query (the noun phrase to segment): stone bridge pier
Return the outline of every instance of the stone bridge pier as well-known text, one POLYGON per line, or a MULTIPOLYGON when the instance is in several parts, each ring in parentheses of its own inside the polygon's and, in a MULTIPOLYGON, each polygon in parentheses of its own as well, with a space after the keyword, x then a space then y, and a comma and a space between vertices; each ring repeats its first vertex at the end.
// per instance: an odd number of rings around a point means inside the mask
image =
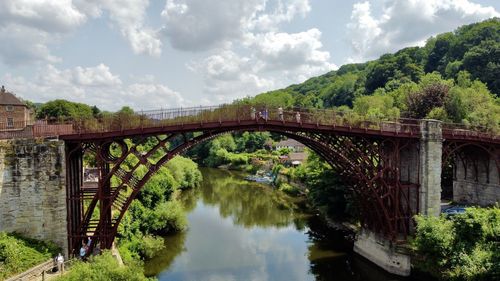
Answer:
POLYGON ((10 140, 0 141, 0 232, 16 232, 28 237, 55 242, 66 254, 68 249, 67 238, 67 227, 65 154, 65 146, 63 141, 32 140, 10 140))
MULTIPOLYGON (((408 203, 414 214, 418 212, 422 214, 436 216, 440 215, 441 191, 442 147, 443 143, 441 122, 433 120, 420 120, 420 130, 421 134, 418 141, 400 151, 400 181, 409 184, 416 184, 419 190, 410 189, 411 194, 407 194, 408 203)), ((354 248, 355 252, 368 259, 389 272, 397 275, 408 276, 410 275, 411 262, 409 253, 395 243, 382 236, 367 229, 363 229, 358 233, 354 248)))

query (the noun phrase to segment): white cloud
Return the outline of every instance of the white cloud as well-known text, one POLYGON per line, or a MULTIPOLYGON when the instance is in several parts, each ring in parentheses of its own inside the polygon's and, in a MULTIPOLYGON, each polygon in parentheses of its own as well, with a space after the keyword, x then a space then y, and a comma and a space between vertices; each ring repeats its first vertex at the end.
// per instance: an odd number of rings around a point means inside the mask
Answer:
POLYGON ((203 76, 205 84, 205 91, 210 95, 215 96, 218 102, 228 102, 235 98, 254 95, 264 91, 286 86, 289 84, 301 82, 312 76, 322 74, 337 67, 329 62, 330 56, 329 52, 322 50, 321 33, 318 29, 312 29, 295 34, 271 32, 256 34, 247 34, 243 46, 247 48, 248 56, 243 56, 232 50, 223 50, 199 62, 190 63, 190 68, 203 76))
POLYGON ((246 25, 257 11, 264 9, 266 0, 242 0, 220 1, 192 0, 167 0, 162 15, 165 23, 164 32, 174 48, 192 51, 206 50, 215 47, 219 47, 231 40, 239 38, 244 34, 246 25))
POLYGON ((149 4, 149 0, 107 0, 101 2, 104 8, 105 8, 109 11, 111 19, 116 22, 123 36, 127 38, 132 48, 135 53, 143 53, 154 56, 159 56, 161 53, 161 42, 158 37, 157 32, 145 26, 144 21, 146 10, 149 4))
POLYGON ((191 0, 167 0, 162 15, 165 24, 163 31, 173 47, 181 50, 194 51, 200 51, 229 46, 240 41, 248 33, 276 30, 280 23, 289 22, 297 16, 305 16, 311 9, 309 0, 243 0, 221 1, 191 0))
POLYGON ((77 67, 70 69, 59 69, 51 64, 39 69, 34 79, 27 79, 21 76, 15 76, 8 73, 2 77, 3 82, 8 90, 25 99, 37 102, 44 102, 55 99, 65 99, 97 106, 102 109, 111 110, 116 110, 126 105, 138 110, 143 109, 151 109, 182 106, 187 103, 178 92, 172 90, 167 86, 155 81, 154 77, 149 76, 139 82, 127 84, 123 83, 119 77, 111 72, 108 66, 101 64, 93 67, 77 67))
POLYGON ((82 24, 86 20, 86 16, 74 7, 71 0, 40 0, 36 1, 28 0, 4 0, 0 2, 0 26, 5 25, 13 24, 13 23, 46 31, 62 33, 63 32, 67 32, 82 24))
POLYGON ((78 27, 86 20, 86 16, 75 8, 70 0, 42 0, 38 1, 18 0, 4 0, 0 2, 0 36, 2 43, 0 46, 0 59, 7 64, 15 65, 33 61, 44 61, 55 62, 60 60, 51 53, 48 46, 59 41, 61 35, 71 31, 78 27))
POLYGON ((290 22, 297 16, 305 17, 311 10, 309 0, 289 0, 287 1, 275 1, 276 7, 273 11, 256 15, 253 20, 249 22, 249 28, 259 30, 276 30, 278 25, 283 22, 290 22))
POLYGON ((455 29, 461 25, 475 22, 500 15, 493 7, 485 7, 467 0, 411 0, 405 1, 385 0, 381 16, 374 16, 368 1, 354 4, 350 22, 348 28, 354 53, 353 61, 360 61, 374 58, 388 52, 392 52, 405 47, 415 45, 422 45, 428 37, 455 29))
POLYGON ((270 79, 261 78, 256 74, 258 67, 247 57, 242 57, 230 50, 226 50, 214 55, 213 55, 199 62, 192 62, 189 66, 192 70, 201 74, 205 82, 205 90, 210 96, 215 97, 215 100, 211 99, 205 100, 204 103, 213 104, 229 102, 236 98, 241 98, 248 95, 253 95, 259 92, 271 89, 274 85, 274 81, 270 79))
POLYGON ((76 0, 75 5, 83 12, 92 17, 101 17, 104 11, 109 12, 110 19, 114 22, 121 33, 129 42, 135 54, 147 54, 153 56, 160 56, 162 43, 158 37, 158 32, 149 27, 145 26, 144 21, 147 9, 149 5, 149 0, 76 0))
POLYGON ((52 54, 49 49, 48 45, 57 41, 58 41, 58 36, 50 33, 26 26, 15 24, 10 24, 8 25, 0 26, 0 37, 2 42, 0 45, 0 60, 9 65, 17 65, 29 62, 38 61, 56 62, 61 60, 52 54))
POLYGON ((0 48, 0 59, 7 64, 16 65, 36 61, 54 62, 61 60, 51 53, 49 46, 59 43, 64 36, 74 32, 87 21, 89 17, 99 17, 103 15, 103 11, 107 11, 112 22, 116 24, 120 32, 129 42, 134 52, 157 56, 161 54, 161 42, 156 31, 144 25, 145 12, 149 4, 148 0, 59 0, 1 0, 0 5, 0 36, 3 42, 0 48))
POLYGON ((111 73, 109 67, 101 63, 95 67, 88 67, 84 68, 79 66, 72 70, 72 75, 73 81, 79 85, 86 86, 94 86, 98 87, 107 86, 116 86, 122 83, 119 77, 111 73))
POLYGON ((319 30, 314 28, 304 32, 290 34, 288 33, 281 33, 271 32, 248 37, 247 44, 249 48, 255 51, 255 56, 265 64, 265 69, 270 70, 293 70, 301 67, 305 65, 312 67, 317 67, 321 71, 326 71, 332 68, 331 64, 329 63, 330 55, 328 51, 321 51, 322 45, 320 40, 321 34, 319 30))

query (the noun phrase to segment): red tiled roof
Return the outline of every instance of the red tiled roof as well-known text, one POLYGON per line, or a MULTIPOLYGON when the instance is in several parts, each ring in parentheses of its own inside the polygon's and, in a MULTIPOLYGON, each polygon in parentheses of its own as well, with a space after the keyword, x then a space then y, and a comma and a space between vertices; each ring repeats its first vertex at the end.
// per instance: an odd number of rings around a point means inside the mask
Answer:
POLYGON ((0 90, 0 105, 16 105, 27 106, 22 101, 13 94, 9 92, 5 91, 6 90, 2 87, 0 90))

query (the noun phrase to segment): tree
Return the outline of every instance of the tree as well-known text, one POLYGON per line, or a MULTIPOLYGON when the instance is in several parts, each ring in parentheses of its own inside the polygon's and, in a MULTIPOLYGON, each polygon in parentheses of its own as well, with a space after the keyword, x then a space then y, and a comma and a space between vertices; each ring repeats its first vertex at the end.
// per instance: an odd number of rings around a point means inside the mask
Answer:
POLYGON ((85 104, 72 102, 66 100, 58 99, 59 100, 50 101, 42 105, 39 109, 37 113, 37 118, 43 119, 44 118, 51 118, 55 119, 64 120, 71 119, 69 120, 82 119, 88 119, 93 117, 93 112, 91 107, 85 104))
POLYGON ((489 89, 498 96, 500 96, 500 41, 487 40, 482 42, 477 46, 475 46, 465 53, 463 61, 463 68, 469 72, 474 79, 480 79, 487 84, 489 89))

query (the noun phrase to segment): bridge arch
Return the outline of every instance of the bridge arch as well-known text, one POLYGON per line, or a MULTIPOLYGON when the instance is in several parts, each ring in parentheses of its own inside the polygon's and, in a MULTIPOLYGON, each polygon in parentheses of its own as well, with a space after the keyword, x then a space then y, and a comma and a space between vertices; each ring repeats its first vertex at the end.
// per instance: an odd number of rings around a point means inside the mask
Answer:
POLYGON ((123 216, 146 182, 165 164, 175 156, 202 142, 207 141, 220 135, 236 131, 267 131, 277 133, 301 142, 327 161, 330 165, 349 186, 352 193, 359 202, 363 226, 383 235, 393 241, 405 239, 411 228, 412 217, 417 211, 418 206, 413 203, 410 197, 418 192, 418 184, 401 181, 399 170, 401 151, 409 146, 417 144, 419 140, 397 137, 391 138, 350 133, 326 132, 313 129, 305 129, 299 126, 288 126, 284 124, 254 122, 243 126, 223 126, 206 130, 185 130, 171 132, 160 129, 153 133, 149 133, 142 136, 136 134, 75 141, 67 141, 67 156, 68 174, 67 178, 68 206, 68 236, 70 252, 79 249, 80 241, 87 236, 94 237, 92 247, 98 242, 101 248, 110 248, 123 216), (99 173, 98 189, 88 189, 82 188, 81 172, 83 155, 86 151, 96 156, 99 173), (139 146, 152 137, 156 143, 149 151, 140 151, 139 146), (130 157, 136 159, 136 164, 127 170, 123 165, 130 157), (117 155, 111 155, 110 146, 118 146, 122 152, 117 155), (136 171, 145 166, 147 173, 138 177, 136 171), (151 156, 161 151, 163 156, 153 162, 151 156), (112 176, 118 178, 120 183, 116 186, 112 186, 111 181, 112 176), (99 220, 92 216, 98 207, 99 220), (84 209, 83 199, 91 201, 84 209), (135 140, 127 143, 126 138, 135 140))

